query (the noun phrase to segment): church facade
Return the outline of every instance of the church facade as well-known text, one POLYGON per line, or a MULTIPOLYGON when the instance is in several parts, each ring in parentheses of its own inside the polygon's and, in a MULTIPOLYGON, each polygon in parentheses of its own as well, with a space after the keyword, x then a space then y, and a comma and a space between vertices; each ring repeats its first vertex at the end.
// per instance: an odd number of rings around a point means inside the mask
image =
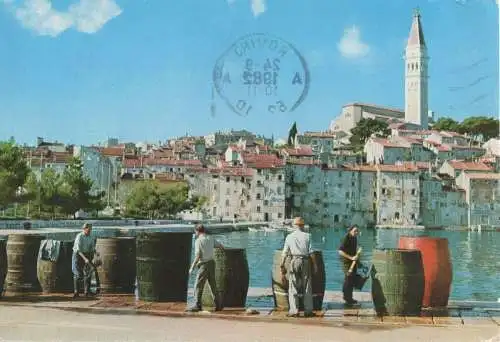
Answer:
POLYGON ((390 108, 388 107, 358 102, 348 104, 343 106, 341 114, 334 120, 330 123, 330 131, 336 132, 341 131, 348 133, 363 118, 369 118, 383 120, 389 123, 405 123, 413 129, 427 129, 429 112, 428 107, 428 59, 427 48, 424 37, 420 15, 417 11, 414 15, 405 52, 405 110, 390 108))

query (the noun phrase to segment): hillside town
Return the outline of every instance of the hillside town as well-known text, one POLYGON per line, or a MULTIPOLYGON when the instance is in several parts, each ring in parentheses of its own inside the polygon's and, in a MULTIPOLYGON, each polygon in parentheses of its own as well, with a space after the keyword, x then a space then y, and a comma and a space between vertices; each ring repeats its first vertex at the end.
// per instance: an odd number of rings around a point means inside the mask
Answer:
POLYGON ((90 146, 74 146, 38 138, 35 146, 23 146, 25 159, 31 170, 39 176, 48 168, 62 174, 70 158, 77 157, 82 161, 85 174, 92 180, 95 191, 104 191, 107 210, 123 212, 128 192, 134 184, 148 180, 164 183, 187 183, 190 194, 206 198, 203 208, 191 214, 202 218, 261 221, 280 221, 300 215, 313 227, 344 227, 353 223, 363 227, 383 226, 426 227, 500 227, 500 142, 498 135, 482 141, 476 135, 439 129, 433 114, 428 108, 428 57, 420 16, 417 12, 413 18, 404 60, 405 76, 405 109, 401 110, 367 103, 347 103, 326 130, 321 132, 299 131, 295 123, 290 130, 287 141, 264 137, 245 130, 220 131, 201 136, 184 136, 154 143, 125 143, 111 137, 106 143, 90 146), (353 136, 360 123, 382 123, 385 135, 376 130, 360 141, 361 146, 353 146, 353 136))

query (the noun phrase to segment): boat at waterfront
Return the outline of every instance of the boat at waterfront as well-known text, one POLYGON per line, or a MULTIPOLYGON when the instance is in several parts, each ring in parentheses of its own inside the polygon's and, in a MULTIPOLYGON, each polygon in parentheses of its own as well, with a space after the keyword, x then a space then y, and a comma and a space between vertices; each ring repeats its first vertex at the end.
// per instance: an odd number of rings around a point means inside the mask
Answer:
MULTIPOLYGON (((294 230, 295 228, 293 225, 293 220, 285 220, 283 221, 274 221, 269 223, 269 229, 277 231, 286 231, 290 232, 294 230)), ((306 225, 305 223, 304 228, 307 232, 308 231, 310 227, 307 223, 306 225)))

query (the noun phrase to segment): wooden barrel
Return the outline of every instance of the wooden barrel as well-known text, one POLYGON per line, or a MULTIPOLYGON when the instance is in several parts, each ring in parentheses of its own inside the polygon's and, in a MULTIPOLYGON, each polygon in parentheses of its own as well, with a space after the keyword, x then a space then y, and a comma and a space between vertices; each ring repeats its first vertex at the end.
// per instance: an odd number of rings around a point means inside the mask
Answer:
MULTIPOLYGON (((246 303, 247 294, 249 286, 249 271, 247 258, 245 249, 226 248, 224 249, 216 248, 214 254, 215 267, 216 289, 222 302, 222 307, 245 307, 246 303)), ((213 299, 211 290, 207 281, 204 288, 202 298, 202 305, 208 307, 215 307, 215 303, 213 299)))
POLYGON ((8 268, 5 283, 5 291, 13 294, 31 292, 39 292, 41 288, 37 278, 37 262, 40 243, 44 237, 40 235, 16 234, 10 234, 6 245, 8 268))
POLYGON ((425 280, 424 295, 422 303, 423 307, 431 307, 435 308, 442 307, 447 307, 451 289, 452 279, 452 266, 447 238, 427 237, 400 237, 399 242, 399 248, 406 249, 415 249, 421 251, 425 280))
POLYGON ((4 287, 4 283, 7 271, 7 259, 6 246, 7 240, 3 239, 0 239, 0 299, 2 296, 4 287))
MULTIPOLYGON (((325 268, 322 253, 321 251, 314 251, 310 256, 311 273, 312 281, 313 307, 314 310, 321 310, 323 305, 325 286, 325 268), (317 267, 316 273, 312 265, 313 260, 316 263, 317 267)), ((282 250, 276 250, 274 256, 272 274, 272 287, 275 307, 280 310, 289 310, 288 291, 288 278, 283 279, 280 266, 281 264, 281 256, 282 250)), ((303 310, 304 308, 301 294, 300 297, 299 306, 299 310, 303 310)), ((290 262, 290 258, 287 258, 285 265, 286 269, 289 270, 290 262)))
POLYGON ((73 241, 58 241, 60 242, 58 259, 54 261, 50 260, 38 259, 37 264, 37 277, 43 293, 69 293, 73 292, 73 276, 71 267, 72 259, 72 255, 73 241))
POLYGON ((56 291, 64 293, 73 293, 73 283, 72 262, 72 258, 74 241, 61 241, 59 256, 57 263, 56 291))
POLYGON ((192 244, 192 233, 158 233, 142 233, 137 236, 136 243, 136 266, 138 293, 139 300, 161 302, 186 302, 187 298, 189 275, 189 270, 191 258, 192 244))
POLYGON ((96 253, 101 263, 97 268, 100 284, 101 293, 133 293, 134 289, 136 268, 135 261, 135 238, 131 237, 108 237, 106 238, 98 238, 96 241, 96 253))
POLYGON ((373 257, 372 290, 372 297, 375 309, 378 315, 419 315, 421 311, 424 288, 424 275, 422 259, 420 251, 416 250, 392 249, 386 249, 384 250, 373 250, 373 257))

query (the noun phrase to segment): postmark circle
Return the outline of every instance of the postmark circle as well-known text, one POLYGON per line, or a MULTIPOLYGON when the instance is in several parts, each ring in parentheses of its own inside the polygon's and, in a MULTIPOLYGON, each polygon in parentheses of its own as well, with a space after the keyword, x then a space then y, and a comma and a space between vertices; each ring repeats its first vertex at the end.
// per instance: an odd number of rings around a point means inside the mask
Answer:
POLYGON ((213 84, 220 97, 225 101, 229 108, 239 115, 246 116, 253 113, 267 113, 272 114, 290 112, 294 111, 306 98, 309 90, 310 80, 310 74, 305 59, 293 45, 282 39, 265 33, 253 33, 240 38, 225 51, 217 61, 213 70, 213 84))

